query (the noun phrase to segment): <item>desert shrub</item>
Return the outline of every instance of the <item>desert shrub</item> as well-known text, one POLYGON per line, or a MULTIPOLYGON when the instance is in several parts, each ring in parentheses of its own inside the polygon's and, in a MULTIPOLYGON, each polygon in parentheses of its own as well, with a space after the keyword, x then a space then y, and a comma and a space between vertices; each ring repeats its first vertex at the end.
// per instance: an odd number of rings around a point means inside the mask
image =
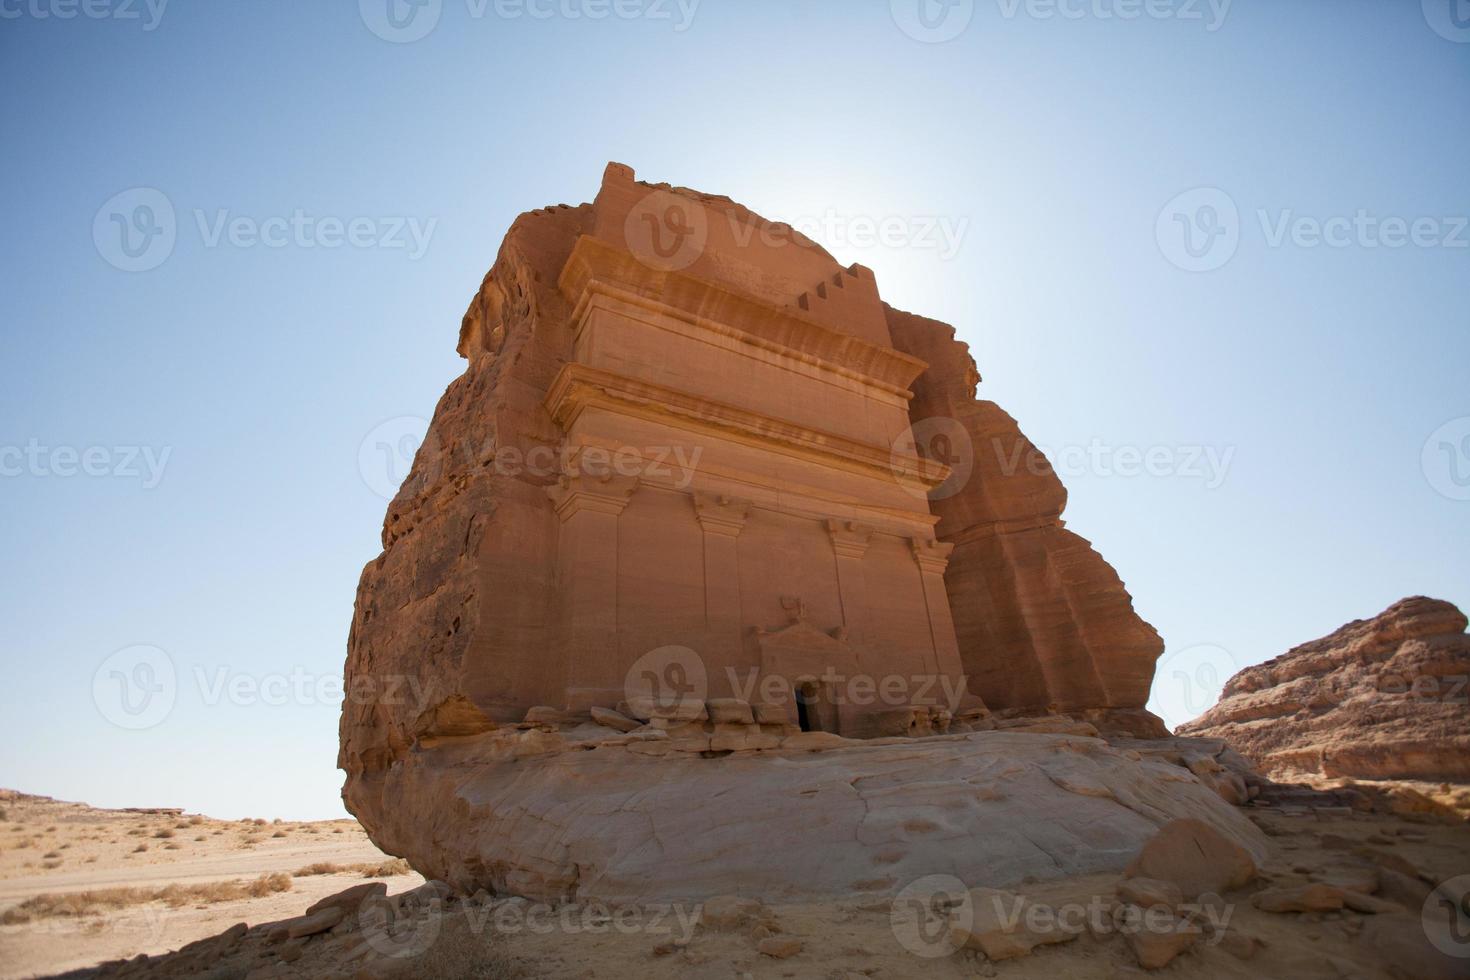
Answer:
POLYGON ((521 980, 531 975, 517 967, 505 952, 497 946, 492 929, 475 934, 458 917, 450 922, 433 946, 414 962, 413 975, 441 980, 521 980))
POLYGON ((28 899, 0 914, 0 923, 7 924, 23 923, 42 918, 90 916, 135 905, 160 901, 176 908, 185 905, 239 900, 291 890, 291 877, 280 873, 262 875, 250 883, 237 880, 186 885, 173 884, 157 888, 118 887, 63 894, 41 894, 28 899))
POLYGON ((161 828, 153 833, 152 837, 159 839, 166 839, 174 836, 174 830, 167 828, 161 828))
POLYGON ((282 872, 277 872, 261 876, 248 887, 249 894, 254 897, 262 897, 277 892, 289 891, 292 887, 291 876, 282 872))

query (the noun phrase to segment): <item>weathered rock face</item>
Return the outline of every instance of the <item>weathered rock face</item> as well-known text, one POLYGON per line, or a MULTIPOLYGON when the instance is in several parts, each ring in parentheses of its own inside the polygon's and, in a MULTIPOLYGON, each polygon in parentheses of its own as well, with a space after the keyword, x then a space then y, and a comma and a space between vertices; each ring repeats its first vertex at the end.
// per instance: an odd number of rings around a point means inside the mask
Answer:
MULTIPOLYGON (((696 650, 708 679, 698 696, 738 696, 731 669, 794 683, 820 667, 876 678, 919 675, 959 682, 999 712, 1084 714, 1090 721, 1157 733, 1157 721, 1142 711, 1160 644, 1110 567, 1060 521, 1066 492, 1007 414, 973 397, 979 373, 949 326, 888 308, 867 269, 841 267, 818 245, 725 199, 635 181, 629 169, 611 164, 595 204, 534 211, 517 218, 463 320, 458 348, 469 364, 439 402, 427 437, 384 522, 384 553, 363 571, 349 643, 341 763, 350 779, 383 769, 425 735, 474 734, 541 704, 582 713, 618 704, 627 672, 644 652, 675 643, 696 650), (594 471, 589 454, 634 450, 633 471, 594 471)), ((811 709, 814 726, 856 735, 883 725, 827 704, 811 709)))
POLYGON ((1470 637, 1465 634, 1467 618, 1451 603, 1417 596, 1398 602, 1376 617, 1347 624, 1326 637, 1299 646, 1268 662, 1241 670, 1225 684, 1220 701, 1202 717, 1180 728, 1180 733, 1222 738, 1274 779, 1314 775, 1374 780, 1470 781, 1470 637))
POLYGON ((1115 723, 1127 716, 1139 734, 1163 734, 1162 725, 1143 711, 1163 641, 1134 611, 1130 597, 1114 569, 1081 537, 1065 529, 1062 518, 1067 492, 1041 452, 1023 435, 1014 419, 994 403, 975 398, 980 377, 966 345, 955 340, 953 327, 889 308, 889 323, 895 345, 930 365, 915 383, 911 413, 919 433, 965 446, 970 474, 957 493, 940 493, 932 503, 940 538, 955 545, 945 576, 969 685, 993 709, 1035 714, 1050 707, 1074 715, 1104 708, 1115 723), (927 427, 924 420, 943 420, 946 424, 927 427))
POLYGON ((374 817, 373 838, 389 850, 403 852, 424 873, 470 893, 479 887, 544 899, 576 898, 621 902, 731 894, 774 900, 891 895, 923 875, 942 874, 993 887, 1125 868, 1163 824, 1178 818, 1199 818, 1230 842, 1230 850, 1264 859, 1267 844, 1251 822, 1183 768, 1159 761, 1133 759, 1096 738, 992 732, 913 739, 846 740, 798 734, 767 750, 710 758, 675 739, 623 734, 590 726, 566 732, 509 729, 442 743, 433 752, 415 752, 380 778, 393 804, 374 817))
POLYGON ((635 180, 631 169, 611 163, 593 204, 531 212, 517 218, 462 322, 458 349, 469 364, 441 398, 425 441, 384 522, 382 555, 363 570, 349 642, 340 754, 347 804, 382 845, 419 862, 423 845, 389 833, 406 811, 404 767, 422 774, 456 741, 485 739, 522 720, 554 729, 591 721, 636 733, 661 697, 696 704, 712 722, 757 725, 761 733, 708 751, 774 751, 773 734, 868 738, 981 730, 1020 716, 1048 715, 1055 730, 1165 734, 1144 706, 1161 641, 1139 617, 1115 572, 1060 520, 1066 491, 1006 413, 975 397, 978 370, 950 326, 889 308, 867 268, 839 265, 821 246, 726 199, 635 180))

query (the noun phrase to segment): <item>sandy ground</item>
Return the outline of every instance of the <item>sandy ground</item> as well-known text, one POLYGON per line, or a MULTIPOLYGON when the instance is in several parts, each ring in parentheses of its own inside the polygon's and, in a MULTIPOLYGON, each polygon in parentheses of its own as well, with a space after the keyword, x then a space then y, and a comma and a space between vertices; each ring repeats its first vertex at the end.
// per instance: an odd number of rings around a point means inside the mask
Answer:
MULTIPOLYGON (((910 929, 890 901, 770 906, 755 921, 721 927, 703 919, 700 902, 620 911, 589 903, 555 907, 484 895, 428 909, 400 909, 390 933, 374 934, 358 920, 310 939, 272 940, 272 924, 299 915, 313 900, 363 881, 362 871, 294 878, 291 890, 262 898, 170 908, 160 901, 84 918, 60 917, 0 927, 0 972, 7 976, 48 975, 142 952, 164 953, 243 921, 255 927, 202 968, 195 954, 164 955, 134 969, 130 976, 292 977, 667 978, 766 978, 828 980, 995 977, 1040 980, 1158 976, 1242 980, 1256 977, 1352 980, 1470 977, 1470 935, 1452 957, 1433 951, 1419 906, 1435 884, 1470 872, 1470 825, 1426 818, 1324 809, 1262 807, 1246 811, 1274 843, 1274 854, 1258 882, 1225 897, 1222 924, 1161 971, 1144 972, 1128 942, 1116 931, 1084 929, 1070 942, 1039 947, 1028 956, 998 962, 933 946, 939 932, 910 929), (1399 885, 1376 890, 1384 906, 1375 912, 1271 913, 1255 908, 1250 897, 1260 889, 1327 880, 1348 870, 1399 868, 1399 885), (795 940, 790 956, 779 958, 761 952, 761 941, 795 940)), ((0 914, 26 896, 104 885, 244 879, 321 860, 344 864, 383 859, 351 822, 263 825, 200 820, 182 814, 100 811, 72 804, 24 801, 6 804, 0 839, 15 838, 0 853, 0 914), (42 868, 50 851, 63 855, 57 868, 42 868), (154 847, 183 837, 187 848, 154 847), (153 837, 161 829, 174 829, 175 837, 153 837), (130 850, 145 840, 149 851, 130 850)), ((1112 902, 1117 874, 1017 885, 1030 900, 1058 910, 1112 902)), ((421 884, 416 874, 385 878, 391 896, 421 884)), ((85 974, 114 977, 117 969, 85 974)))
MULTIPOLYGON (((291 873, 321 861, 341 866, 378 865, 391 860, 370 842, 354 820, 306 822, 224 821, 174 810, 108 810, 0 790, 0 918, 28 898, 122 887, 140 888, 250 880, 274 872, 291 873)), ((143 953, 159 953, 219 932, 237 922, 261 922, 291 917, 314 900, 364 880, 362 868, 333 874, 292 877, 290 890, 258 898, 171 906, 164 902, 140 903, 99 915, 37 918, 24 923, 0 924, 0 978, 43 975, 143 953)), ((394 892, 420 885, 423 878, 412 872, 383 878, 394 892)))

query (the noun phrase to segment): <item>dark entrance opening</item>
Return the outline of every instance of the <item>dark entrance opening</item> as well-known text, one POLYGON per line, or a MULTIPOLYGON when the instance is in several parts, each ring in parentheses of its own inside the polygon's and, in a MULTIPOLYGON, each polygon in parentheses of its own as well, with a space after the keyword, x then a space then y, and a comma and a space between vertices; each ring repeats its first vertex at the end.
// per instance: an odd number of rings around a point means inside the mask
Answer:
POLYGON ((817 693, 815 685, 809 682, 799 685, 796 691, 796 705, 800 730, 806 732, 819 730, 816 720, 816 711, 817 693))

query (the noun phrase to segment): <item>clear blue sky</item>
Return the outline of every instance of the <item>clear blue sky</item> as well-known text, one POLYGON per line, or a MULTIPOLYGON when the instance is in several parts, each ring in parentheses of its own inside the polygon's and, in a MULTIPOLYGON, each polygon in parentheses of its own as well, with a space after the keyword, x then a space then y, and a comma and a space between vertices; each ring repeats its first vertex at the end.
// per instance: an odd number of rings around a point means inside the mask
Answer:
MULTIPOLYGON (((384 502, 359 460, 363 440, 385 420, 425 416, 459 368, 458 319, 518 212, 590 199, 608 159, 632 164, 641 176, 728 195, 773 218, 827 224, 840 259, 874 268, 891 303, 955 323, 986 376, 982 388, 1048 450, 1071 451, 1069 526, 1091 539, 1122 574, 1141 612, 1166 637, 1175 675, 1234 670, 1419 592, 1470 605, 1470 27, 1460 30, 1435 0, 1129 0, 935 5, 923 21, 883 0, 702 0, 689 18, 674 4, 620 0, 625 14, 600 20, 448 0, 418 13, 438 22, 418 41, 385 40, 420 31, 405 5, 388 21, 381 2, 174 4, 158 16, 140 1, 93 0, 105 17, 64 17, 66 0, 0 1, 3 332, 0 332, 0 784, 104 805, 179 805, 228 817, 340 814, 335 697, 288 690, 284 705, 217 684, 339 676, 360 567, 377 554, 384 502), (93 698, 108 687, 116 651, 144 644, 165 651, 177 671, 172 712, 144 731, 113 725, 93 698), (1418 244, 1387 247, 1393 232, 1360 222, 1327 245, 1298 219, 1425 219, 1418 244), (142 231, 164 227, 154 188, 173 211, 174 246, 160 257, 142 231), (1119 449, 1159 450, 1153 474, 1122 475, 1119 449), (892 242, 871 247, 860 240, 862 220, 898 219, 892 242), (930 218, 963 228, 955 249, 925 231, 930 218), (1190 456, 1208 449, 1223 461, 1216 480, 1190 456), (363 244, 329 247, 355 219, 363 244), (410 219, 428 236, 394 235, 394 219, 410 219), (125 223, 140 259, 119 251, 125 223)), ((558 0, 560 11, 596 12, 597 0, 558 0)))

